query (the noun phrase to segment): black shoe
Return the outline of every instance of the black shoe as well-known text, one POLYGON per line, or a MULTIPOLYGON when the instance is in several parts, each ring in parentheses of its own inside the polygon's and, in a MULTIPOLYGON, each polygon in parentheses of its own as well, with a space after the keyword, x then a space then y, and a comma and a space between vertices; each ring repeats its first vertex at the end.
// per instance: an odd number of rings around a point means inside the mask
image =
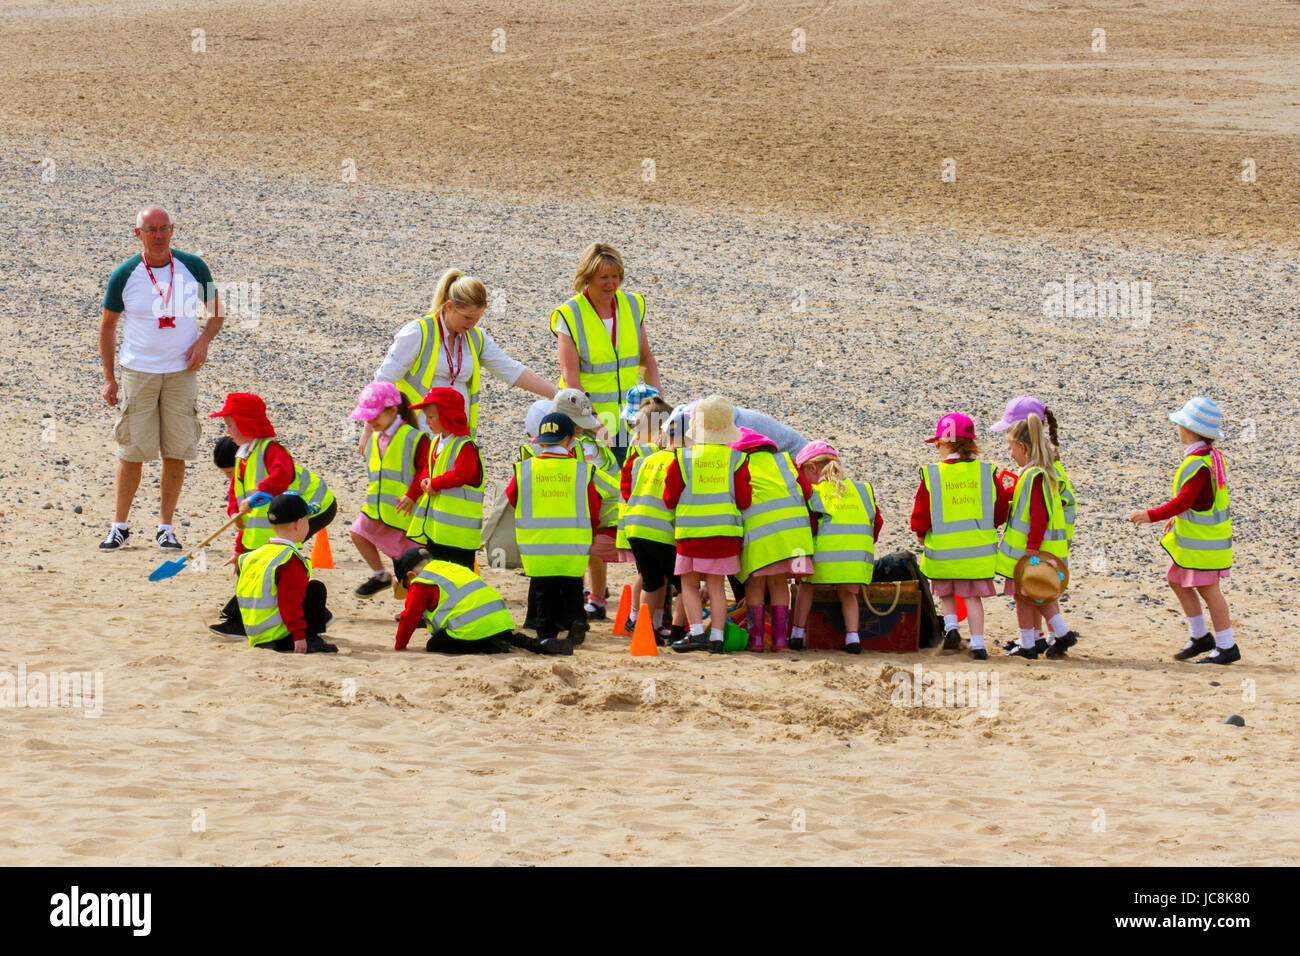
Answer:
POLYGON ((104 540, 99 543, 99 550, 107 552, 120 550, 129 539, 130 533, 128 529, 118 529, 110 526, 110 530, 104 540))
POLYGON ((788 649, 794 651, 801 651, 805 649, 806 645, 806 637, 796 637, 792 636, 788 638, 788 649))
POLYGON ((945 632, 942 648, 944 650, 955 650, 960 648, 961 640, 960 632, 956 629, 952 629, 945 632))
POLYGON ((1196 661, 1197 664, 1214 664, 1227 665, 1240 660, 1241 656, 1238 645, 1234 644, 1232 647, 1225 649, 1214 648, 1207 656, 1203 657, 1196 661))
POLYGON ((683 652, 703 650, 709 647, 708 632, 697 635, 687 635, 680 640, 674 642, 669 645, 675 652, 683 652))
POLYGON ((588 601, 584 606, 588 620, 606 620, 606 604, 598 604, 588 601))
POLYGON ((1047 644, 1045 639, 1039 639, 1032 648, 1025 648, 1018 643, 1014 649, 1008 652, 1006 656, 1023 658, 1028 659, 1035 659, 1041 654, 1045 653, 1047 649, 1047 644))
POLYGON ((856 655, 861 654, 861 644, 859 640, 858 642, 845 643, 843 650, 847 653, 856 655))
POLYGON ((161 550, 179 551, 184 549, 175 535, 173 530, 160 529, 156 533, 155 542, 161 550))
POLYGON ((1189 645, 1185 647, 1174 655, 1174 660, 1188 660, 1211 651, 1215 648, 1214 638, 1208 634, 1192 640, 1189 645))
POLYGON ((372 576, 368 577, 365 581, 354 590, 355 595, 361 597, 368 597, 385 590, 391 586, 392 582, 392 577, 386 574, 383 578, 372 576))
POLYGON ((220 623, 209 626, 209 630, 216 634, 225 637, 245 637, 246 633, 241 619, 237 618, 228 618, 222 620, 220 623))
POLYGON ((537 640, 536 649, 538 653, 557 656, 571 656, 574 651, 574 644, 570 639, 556 637, 537 640))
POLYGON ((581 645, 585 640, 585 638, 590 628, 588 622, 582 619, 574 620, 569 632, 568 638, 574 646, 581 645))
POLYGON ((710 654, 721 654, 724 652, 725 642, 721 640, 709 640, 707 646, 710 654))
POLYGON ((988 654, 986 648, 972 648, 969 653, 972 659, 977 660, 988 660, 988 654))
POLYGON ((671 629, 665 629, 661 628, 655 632, 655 637, 656 645, 661 647, 667 645, 673 638, 671 629))
POLYGON ((309 635, 306 637, 307 653, 335 653, 339 650, 336 645, 327 643, 318 635, 309 635))
POLYGON ((673 625, 669 628, 668 643, 670 645, 684 639, 687 635, 687 629, 683 626, 677 625, 673 625))
POLYGON ((1045 653, 1045 657, 1049 659, 1058 659, 1066 656, 1069 649, 1077 644, 1080 635, 1073 631, 1068 631, 1067 634, 1056 638, 1053 643, 1049 645, 1045 653))

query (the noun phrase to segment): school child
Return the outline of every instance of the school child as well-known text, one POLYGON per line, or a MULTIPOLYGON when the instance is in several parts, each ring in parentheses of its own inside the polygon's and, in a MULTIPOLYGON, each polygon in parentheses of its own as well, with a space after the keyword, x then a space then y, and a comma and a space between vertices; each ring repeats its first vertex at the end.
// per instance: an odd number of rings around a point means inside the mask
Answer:
POLYGON ((616 558, 617 526, 622 499, 619 490, 619 463, 613 452, 598 436, 603 427, 595 414, 591 399, 584 392, 570 388, 558 390, 554 400, 554 411, 569 417, 575 425, 575 454, 592 467, 592 480, 602 500, 599 524, 592 546, 588 569, 590 584, 584 608, 588 620, 606 620, 607 584, 607 563, 616 558))
POLYGON ((674 513, 674 528, 677 555, 674 570, 682 579, 682 600, 690 627, 689 635, 670 646, 680 652, 707 648, 710 653, 722 653, 725 634, 727 576, 739 574, 743 529, 742 511, 753 503, 749 471, 744 455, 728 446, 742 437, 733 420, 733 406, 724 398, 715 394, 695 404, 687 433, 690 447, 675 452, 666 474, 663 501, 674 513), (711 629, 706 636, 700 588, 703 580, 709 595, 711 629))
POLYGON ((218 439, 214 446, 213 453, 213 464, 225 475, 227 482, 234 477, 235 468, 238 450, 238 445, 228 434, 218 439))
MULTIPOLYGON (((640 597, 634 597, 634 606, 640 601, 645 603, 651 615, 657 643, 666 643, 673 635, 672 629, 664 626, 664 610, 670 584, 680 594, 681 582, 675 571, 677 553, 673 510, 666 506, 663 496, 668 470, 675 457, 675 450, 685 446, 685 422, 679 420, 674 427, 670 418, 659 427, 662 416, 671 414, 673 409, 655 395, 644 400, 635 423, 637 442, 629 451, 621 474, 621 494, 626 503, 618 531, 635 559, 642 591, 640 597), (658 431, 662 432, 664 448, 658 449, 643 440, 658 431)), ((685 637, 684 631, 676 637, 685 637)))
MULTIPOLYGON (((248 500, 257 491, 272 497, 289 492, 301 495, 310 505, 307 539, 332 522, 337 513, 337 505, 332 491, 321 477, 300 466, 276 438, 275 430, 267 416, 265 402, 253 393, 229 393, 222 408, 207 417, 222 417, 231 441, 237 446, 227 493, 227 515, 241 514, 231 562, 237 562, 239 555, 257 549, 271 538, 271 527, 267 517, 269 502, 253 507, 248 500)), ((221 621, 209 627, 213 632, 225 636, 244 636, 244 629, 236 598, 232 596, 221 611, 221 621)))
POLYGON ((554 639, 560 630, 568 630, 568 641, 581 645, 589 628, 583 608, 582 583, 590 553, 593 533, 600 520, 601 498, 593 483, 591 466, 573 455, 575 427, 569 416, 554 412, 544 417, 539 426, 536 454, 517 462, 505 493, 515 515, 516 538, 525 572, 529 578, 529 602, 537 621, 537 637, 542 640, 554 639))
MULTIPOLYGON (((835 449, 823 441, 813 441, 799 451, 796 462, 805 481, 813 480, 808 507, 817 517, 814 531, 813 573, 800 579, 796 596, 796 623, 790 645, 795 650, 805 647, 807 621, 811 610, 814 586, 818 584, 835 584, 845 622, 846 635, 843 650, 852 654, 861 654, 858 600, 861 586, 870 583, 873 575, 875 543, 883 524, 871 484, 847 480, 835 449)), ((774 651, 776 647, 776 629, 773 625, 774 651)))
POLYGON ((1135 512, 1130 520, 1136 525, 1166 520, 1161 545, 1171 557, 1166 576, 1185 613, 1190 633, 1189 641, 1174 656, 1176 660, 1186 660, 1204 654, 1196 663, 1228 665, 1241 659, 1240 649, 1234 641, 1228 604, 1220 589, 1220 579, 1228 577, 1232 561, 1232 533, 1229 495, 1226 484, 1226 467, 1222 453, 1214 447, 1215 440, 1223 438, 1221 410, 1209 397, 1197 396, 1168 418, 1178 426, 1178 438, 1186 450, 1172 481, 1172 499, 1157 508, 1135 512), (1211 637, 1205 623, 1201 600, 1210 613, 1215 633, 1211 637))
MULTIPOLYGON (((1031 411, 1025 420, 1015 422, 1005 432, 1010 457, 1020 469, 995 565, 995 572, 1005 578, 1004 594, 1014 595, 1019 632, 1018 644, 1007 651, 1007 655, 1033 659, 1050 648, 1036 633, 1035 604, 1017 592, 1013 578, 1017 562, 1026 554, 1032 558, 1047 555, 1063 559, 1068 558, 1068 544, 1058 476, 1054 466, 1056 456, 1045 421, 1031 411)), ((1078 635, 1068 629, 1056 599, 1037 607, 1053 629, 1055 657, 1060 657, 1077 642, 1078 635)))
POLYGON ((369 478, 365 503, 350 529, 352 542, 372 572, 354 591, 357 596, 369 597, 388 587, 392 579, 383 564, 381 553, 394 560, 417 544, 407 536, 411 516, 398 510, 399 502, 413 482, 421 461, 427 462, 430 442, 428 435, 420 430, 418 421, 407 400, 391 382, 377 380, 364 387, 349 418, 366 423, 370 435, 366 452, 369 478))
POLYGON ((435 437, 420 460, 415 477, 397 506, 397 510, 411 515, 406 537, 425 546, 436 559, 449 561, 472 569, 482 540, 485 471, 480 451, 469 433, 463 395, 452 387, 438 387, 430 390, 421 401, 411 406, 412 410, 423 409, 429 429, 435 437))
MULTIPOLYGON (((1068 546, 1073 540, 1077 509, 1077 497, 1060 457, 1060 445, 1057 418, 1039 399, 1029 395, 1020 395, 1008 401, 1002 419, 992 425, 991 429, 996 432, 1005 432, 1018 422, 1024 422, 1030 414, 1036 415, 1046 423, 1052 450, 1055 454, 1054 467, 1064 523, 1067 552, 1065 556, 1068 561, 1068 546)), ((1079 636, 1077 632, 1069 629, 1062 618, 1052 625, 1045 640, 1047 658, 1063 657, 1070 647, 1077 643, 1079 636)), ((1034 614, 1035 645, 1044 640, 1043 627, 1044 615, 1042 606, 1031 604, 1034 614)), ((1019 645, 1019 638, 1007 641, 1003 648, 1009 652, 1019 645)))
POLYGON ((924 546, 919 570, 929 579, 932 594, 940 599, 945 627, 943 650, 953 650, 961 647, 955 598, 962 597, 967 607, 970 636, 969 648, 972 658, 987 661, 982 598, 995 596, 994 579, 998 545, 997 526, 1005 522, 1010 496, 995 479, 992 466, 979 460, 974 424, 967 415, 952 412, 939 419, 929 444, 937 444, 942 460, 922 467, 910 526, 924 546))
MULTIPOLYGON (((619 518, 616 541, 618 562, 635 564, 636 559, 631 547, 625 524, 627 501, 632 491, 635 461, 644 459, 660 451, 661 425, 671 414, 672 408, 660 397, 657 389, 647 385, 638 385, 629 390, 629 399, 623 410, 623 416, 632 444, 628 449, 620 471, 620 495, 619 518)), ((645 602, 642 575, 638 572, 631 586, 631 607, 628 619, 628 629, 634 628, 641 604, 645 602)), ((661 487, 655 498, 663 492, 661 487)), ((659 603, 662 612, 662 599, 659 603)))
POLYGON ((787 649, 790 623, 788 578, 812 574, 814 545, 807 503, 813 492, 812 483, 798 471, 795 462, 768 437, 745 427, 739 427, 741 438, 730 446, 746 455, 752 489, 751 506, 742 512, 743 531, 740 578, 744 584, 747 613, 748 651, 764 651, 765 617, 770 602, 773 652, 787 649))
POLYGON ((294 493, 282 493, 264 506, 270 535, 265 543, 239 555, 236 599, 249 646, 296 653, 337 652, 337 647, 324 641, 321 636, 330 618, 326 605, 326 588, 322 582, 310 580, 312 572, 311 562, 298 546, 308 537, 310 506, 304 498, 294 493))

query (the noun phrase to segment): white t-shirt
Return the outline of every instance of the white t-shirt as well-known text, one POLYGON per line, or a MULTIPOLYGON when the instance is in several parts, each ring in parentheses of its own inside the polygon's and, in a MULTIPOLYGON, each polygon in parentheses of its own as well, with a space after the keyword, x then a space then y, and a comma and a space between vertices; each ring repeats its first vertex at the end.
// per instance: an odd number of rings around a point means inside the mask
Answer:
MULTIPOLYGON (((559 335, 569 338, 572 337, 569 330, 568 323, 564 321, 557 322, 557 331, 559 335)), ((601 319, 606 331, 612 343, 614 324, 613 317, 601 319)))
POLYGON ((120 313, 123 321, 123 335, 118 361, 119 367, 147 373, 168 373, 184 371, 187 366, 185 354, 199 337, 198 318, 199 302, 211 299, 211 275, 205 263, 196 256, 173 250, 174 271, 167 265, 152 268, 152 282, 141 255, 137 255, 121 264, 110 277, 103 305, 109 311, 120 313))
MULTIPOLYGON (((420 351, 421 335, 421 319, 405 324, 397 334, 374 378, 395 383, 406 375, 415 363, 420 351)), ((451 344, 452 354, 459 357, 461 364, 460 373, 455 382, 451 380, 446 347, 439 347, 432 387, 453 387, 463 396, 467 418, 469 411, 469 394, 468 387, 472 372, 471 345, 466 335, 456 335, 451 344), (457 343, 463 347, 457 354, 457 343)), ((527 368, 524 364, 510 357, 484 332, 480 368, 512 386, 527 368)), ((421 422, 425 421, 422 410, 419 414, 421 422)))

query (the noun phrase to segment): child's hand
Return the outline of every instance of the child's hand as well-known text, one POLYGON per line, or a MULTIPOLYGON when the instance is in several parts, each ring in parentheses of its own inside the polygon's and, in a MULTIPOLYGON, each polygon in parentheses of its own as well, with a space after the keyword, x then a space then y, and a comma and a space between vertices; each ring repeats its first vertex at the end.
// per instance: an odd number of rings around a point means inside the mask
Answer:
POLYGON ((295 640, 294 645, 294 654, 303 654, 307 653, 307 644, 305 640, 295 640))
POLYGON ((364 456, 367 454, 367 444, 372 434, 372 429, 368 421, 363 428, 358 442, 357 449, 358 453, 364 456))
POLYGON ((1162 531, 1168 532, 1174 525, 1176 518, 1170 518, 1165 524, 1162 531))
POLYGON ((431 480, 428 478, 424 478, 421 483, 421 487, 425 494, 429 494, 431 490, 431 480))
POLYGON ((397 511, 405 513, 412 511, 415 503, 409 496, 403 495, 398 501, 395 506, 397 511))
POLYGON ((233 550, 230 557, 222 566, 224 567, 232 565, 237 563, 238 557, 238 552, 233 550))
POLYGON ((1151 523, 1146 511, 1135 511, 1130 517, 1130 521, 1136 526, 1151 523))

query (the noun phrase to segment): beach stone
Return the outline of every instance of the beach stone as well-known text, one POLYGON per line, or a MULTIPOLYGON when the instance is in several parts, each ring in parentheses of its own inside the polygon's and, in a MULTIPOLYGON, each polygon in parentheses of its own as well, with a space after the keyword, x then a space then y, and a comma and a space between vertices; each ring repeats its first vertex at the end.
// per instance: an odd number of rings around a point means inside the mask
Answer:
POLYGON ((1224 719, 1224 723, 1230 725, 1241 727, 1246 726, 1244 718, 1239 715, 1233 714, 1224 719))
POLYGON ((48 510, 54 507, 53 503, 49 502, 42 503, 42 510, 48 510))
POLYGON ((1220 686, 1220 682, 1216 681, 1211 681, 1209 682, 1210 686, 1220 686))
POLYGON ((77 505, 72 508, 74 514, 81 514, 83 510, 80 505, 77 505))
POLYGON ((181 521, 181 525, 185 527, 191 526, 190 525, 190 521, 187 519, 181 521))

